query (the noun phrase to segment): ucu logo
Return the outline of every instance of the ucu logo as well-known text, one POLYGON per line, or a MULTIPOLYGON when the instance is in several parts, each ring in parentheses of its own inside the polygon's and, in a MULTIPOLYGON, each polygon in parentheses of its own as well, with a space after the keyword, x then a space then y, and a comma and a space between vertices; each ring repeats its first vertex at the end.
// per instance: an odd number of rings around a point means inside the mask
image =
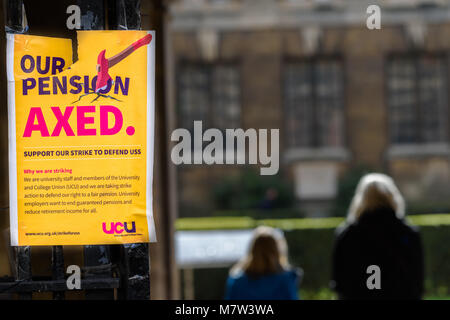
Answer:
POLYGON ((107 226, 105 222, 102 223, 103 231, 104 233, 109 234, 120 234, 124 232, 129 233, 136 233, 136 228, 135 223, 133 220, 131 227, 131 229, 128 228, 128 223, 126 222, 123 223, 119 222, 111 222, 109 231, 108 229, 107 231, 107 226))

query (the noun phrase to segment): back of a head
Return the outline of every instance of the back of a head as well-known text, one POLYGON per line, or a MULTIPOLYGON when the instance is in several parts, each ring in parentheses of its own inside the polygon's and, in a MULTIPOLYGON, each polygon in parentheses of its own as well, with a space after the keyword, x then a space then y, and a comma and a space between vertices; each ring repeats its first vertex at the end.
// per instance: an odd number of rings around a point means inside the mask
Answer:
POLYGON ((254 233, 247 256, 242 259, 232 270, 232 274, 237 271, 242 271, 251 276, 261 276, 276 273, 282 271, 287 265, 287 248, 285 240, 283 236, 276 233, 275 229, 268 227, 258 227, 254 232, 254 233))
POLYGON ((356 222, 365 212, 374 211, 379 209, 388 208, 395 212, 397 218, 403 218, 405 209, 404 200, 399 191, 392 178, 384 174, 376 173, 371 173, 362 177, 357 187, 348 212, 347 221, 351 223, 356 222))
POLYGON ((347 223, 339 229, 336 248, 334 254, 333 276, 337 290, 341 298, 350 299, 378 299, 407 298, 420 296, 421 286, 421 261, 422 257, 420 239, 412 228, 401 221, 404 217, 405 206, 403 198, 400 193, 392 178, 384 174, 372 173, 362 177, 357 187, 348 212, 347 223), (366 285, 368 277, 365 271, 372 265, 378 266, 382 274, 381 278, 384 283, 381 290, 370 290, 366 285))

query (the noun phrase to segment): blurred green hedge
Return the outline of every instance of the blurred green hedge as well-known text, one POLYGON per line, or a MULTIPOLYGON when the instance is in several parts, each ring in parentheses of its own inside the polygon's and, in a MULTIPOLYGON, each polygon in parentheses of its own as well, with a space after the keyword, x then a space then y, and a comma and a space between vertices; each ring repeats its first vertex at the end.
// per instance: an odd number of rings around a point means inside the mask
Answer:
MULTIPOLYGON (((304 271, 304 277, 300 292, 304 298, 328 298, 332 296, 327 290, 331 274, 331 257, 334 238, 334 229, 344 220, 340 218, 296 219, 283 219, 257 220, 246 217, 214 217, 210 218, 187 218, 179 219, 176 223, 177 230, 203 230, 246 229, 253 228, 258 225, 268 225, 283 229, 289 246, 289 254, 292 265, 302 267, 304 271)), ((411 223, 420 227, 424 247, 426 275, 425 284, 426 288, 426 297, 440 298, 450 296, 450 250, 447 246, 450 242, 450 214, 432 214, 408 217, 411 223)), ((195 279, 195 298, 200 299, 219 299, 223 297, 227 273, 227 269, 199 269, 194 271, 195 279)))

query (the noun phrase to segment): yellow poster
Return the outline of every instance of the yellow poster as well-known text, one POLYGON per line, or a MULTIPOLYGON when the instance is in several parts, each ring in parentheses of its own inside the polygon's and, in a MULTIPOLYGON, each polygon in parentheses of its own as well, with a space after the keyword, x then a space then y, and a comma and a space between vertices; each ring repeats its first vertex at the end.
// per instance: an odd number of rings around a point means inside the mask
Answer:
POLYGON ((10 215, 11 241, 12 246, 37 245, 71 245, 135 243, 156 241, 152 210, 152 184, 154 125, 154 93, 155 47, 154 32, 142 31, 80 31, 77 35, 78 43, 77 54, 78 60, 73 64, 72 40, 28 35, 9 34, 7 41, 7 56, 9 143, 10 215))

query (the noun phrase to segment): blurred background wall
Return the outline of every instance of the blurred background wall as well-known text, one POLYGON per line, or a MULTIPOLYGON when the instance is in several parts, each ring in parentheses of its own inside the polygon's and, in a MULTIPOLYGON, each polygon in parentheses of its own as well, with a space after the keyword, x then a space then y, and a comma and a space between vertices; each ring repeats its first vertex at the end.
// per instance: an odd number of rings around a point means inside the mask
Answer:
POLYGON ((305 270, 304 287, 299 291, 302 298, 327 299, 334 297, 328 286, 334 229, 340 220, 325 217, 344 216, 359 179, 365 172, 378 171, 393 176, 407 202, 407 214, 425 214, 412 221, 421 222, 425 244, 427 297, 448 297, 450 282, 448 269, 449 253, 441 244, 448 241, 448 215, 434 216, 428 214, 450 212, 450 159, 449 100, 450 1, 433 0, 175 0, 169 4, 166 28, 166 41, 168 106, 173 112, 172 128, 182 127, 193 131, 193 120, 201 120, 204 128, 256 128, 280 128, 280 172, 275 176, 259 176, 258 166, 220 165, 177 165, 178 216, 177 255, 181 273, 182 297, 222 299, 228 270, 232 262, 224 263, 226 247, 232 252, 240 252, 239 238, 229 231, 227 245, 214 245, 226 229, 249 229, 259 224, 273 223, 286 232, 292 262, 305 270), (366 26, 367 8, 374 3, 381 8, 381 30, 369 30, 366 26), (189 240, 184 232, 190 232, 192 246, 189 253, 198 259, 197 264, 183 261, 187 248, 180 243, 189 240), (306 218, 322 218, 312 222, 306 218))
MULTIPOLYGON (((176 127, 192 128, 194 120, 203 120, 203 128, 280 128, 281 181, 287 185, 295 198, 290 207, 298 209, 300 215, 315 217, 346 214, 339 205, 343 196, 340 183, 353 180, 365 170, 375 170, 389 173, 395 178, 406 197, 411 211, 428 212, 448 210, 450 206, 449 123, 448 89, 450 34, 449 1, 392 0, 378 1, 344 0, 340 1, 288 0, 178 0, 170 3, 167 30, 170 51, 167 56, 171 64, 172 107, 176 115, 176 127), (367 6, 377 3, 381 9, 381 30, 369 30, 366 26, 367 6)), ((241 175, 249 169, 242 166, 190 166, 178 166, 179 213, 181 217, 208 215, 217 210, 240 209, 239 205, 224 205, 219 196, 224 180, 241 175)))

